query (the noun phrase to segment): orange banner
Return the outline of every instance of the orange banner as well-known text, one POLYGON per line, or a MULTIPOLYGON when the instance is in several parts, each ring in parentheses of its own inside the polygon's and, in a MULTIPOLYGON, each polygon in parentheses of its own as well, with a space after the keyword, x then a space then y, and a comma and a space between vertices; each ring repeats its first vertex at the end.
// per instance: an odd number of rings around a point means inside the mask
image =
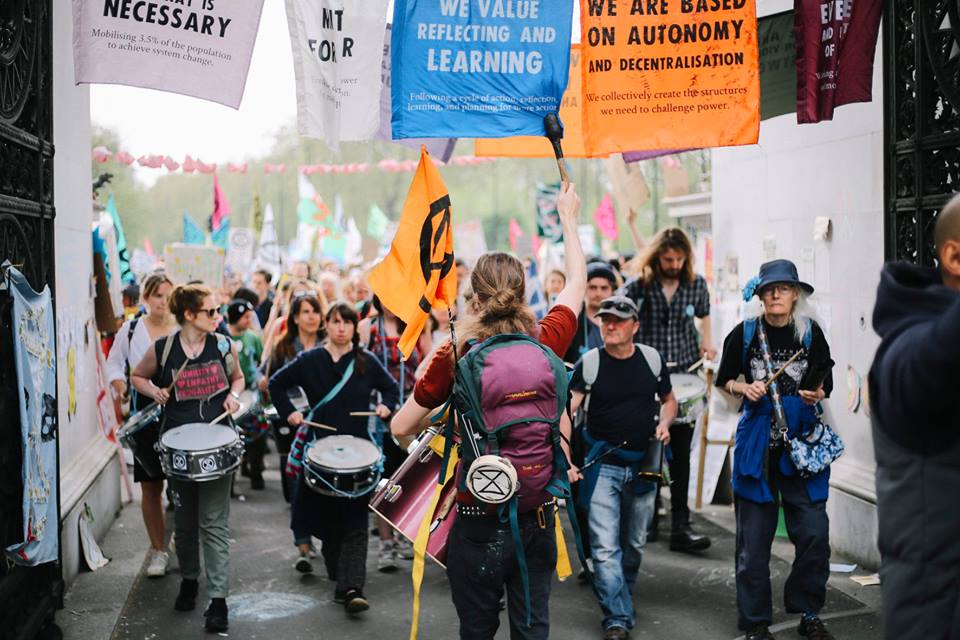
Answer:
POLYGON ((581 66, 584 98, 583 121, 588 154, 594 156, 627 151, 713 147, 757 143, 760 99, 756 7, 752 0, 581 0, 582 59, 581 66))
MULTIPOLYGON (((564 128, 562 144, 565 157, 574 158, 587 157, 584 145, 581 108, 582 100, 581 45, 575 44, 571 46, 569 78, 567 88, 563 96, 559 115, 564 128)), ((538 158, 554 158, 553 147, 546 137, 530 136, 517 136, 508 138, 488 139, 475 139, 475 155, 480 156, 538 158)))
POLYGON ((397 345, 406 359, 412 353, 432 307, 446 308, 456 303, 457 281, 453 248, 452 211, 449 194, 437 169, 425 148, 421 146, 421 158, 409 190, 389 254, 368 272, 368 282, 385 306, 408 325, 397 345))

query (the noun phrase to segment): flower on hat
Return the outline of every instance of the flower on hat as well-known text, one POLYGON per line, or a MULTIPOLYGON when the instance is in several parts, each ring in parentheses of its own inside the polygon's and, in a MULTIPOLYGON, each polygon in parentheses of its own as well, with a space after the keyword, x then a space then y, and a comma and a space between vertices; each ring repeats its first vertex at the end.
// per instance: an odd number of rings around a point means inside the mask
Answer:
POLYGON ((754 296, 758 287, 762 281, 759 276, 755 276, 748 281, 742 292, 744 301, 749 302, 754 296))

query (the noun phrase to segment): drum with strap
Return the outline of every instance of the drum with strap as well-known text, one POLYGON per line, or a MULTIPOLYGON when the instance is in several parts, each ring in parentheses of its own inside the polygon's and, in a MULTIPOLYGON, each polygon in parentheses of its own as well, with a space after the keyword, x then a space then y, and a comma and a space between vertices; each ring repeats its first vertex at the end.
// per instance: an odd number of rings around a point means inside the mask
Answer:
POLYGON ((157 455, 160 423, 163 410, 163 406, 154 402, 130 417, 117 432, 117 436, 121 443, 129 448, 140 465, 151 480, 159 480, 163 478, 163 470, 157 455))
POLYGON ((381 452, 374 444, 368 440, 347 435, 334 435, 321 438, 306 447, 303 458, 304 479, 309 487, 321 494, 335 497, 352 498, 359 498, 373 491, 381 477, 380 464, 381 452))
POLYGON ((243 445, 236 428, 224 425, 203 423, 189 423, 169 430, 162 435, 159 443, 161 464, 164 472, 169 478, 198 482, 218 479, 234 471, 240 464, 243 453, 243 445))
POLYGON ((707 386, 705 381, 697 375, 682 373, 674 373, 670 375, 671 385, 678 404, 678 411, 675 423, 694 424, 703 412, 705 408, 707 391, 707 386))

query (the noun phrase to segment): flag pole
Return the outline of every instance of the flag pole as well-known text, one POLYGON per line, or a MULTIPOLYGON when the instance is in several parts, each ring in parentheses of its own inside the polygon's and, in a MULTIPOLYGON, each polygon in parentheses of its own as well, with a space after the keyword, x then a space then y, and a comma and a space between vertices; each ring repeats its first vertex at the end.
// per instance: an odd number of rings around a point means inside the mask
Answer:
POLYGON ((563 128, 556 113, 548 113, 544 118, 544 125, 545 135, 550 142, 553 148, 562 182, 567 185, 570 181, 562 149, 561 142, 564 133, 563 128))

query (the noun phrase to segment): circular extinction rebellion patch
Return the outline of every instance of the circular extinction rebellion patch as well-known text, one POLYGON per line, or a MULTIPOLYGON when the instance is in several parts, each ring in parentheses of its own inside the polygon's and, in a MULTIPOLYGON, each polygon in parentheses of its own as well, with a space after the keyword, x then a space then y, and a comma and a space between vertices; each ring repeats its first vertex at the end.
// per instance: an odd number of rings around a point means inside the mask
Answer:
POLYGON ((268 591, 255 593, 243 593, 228 597, 227 602, 231 617, 240 620, 251 620, 260 622, 297 615, 317 606, 319 603, 316 599, 300 594, 268 591))

